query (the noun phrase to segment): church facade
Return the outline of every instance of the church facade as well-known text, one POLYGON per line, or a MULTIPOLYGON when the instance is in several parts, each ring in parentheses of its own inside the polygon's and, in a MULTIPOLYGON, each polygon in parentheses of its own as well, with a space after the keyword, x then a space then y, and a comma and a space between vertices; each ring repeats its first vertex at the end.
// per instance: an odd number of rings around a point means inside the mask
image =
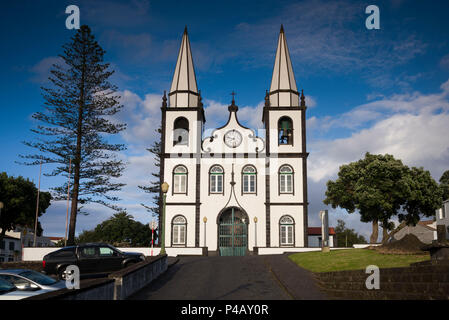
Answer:
POLYGON ((161 163, 161 182, 166 181, 170 186, 166 196, 165 229, 165 245, 168 252, 175 247, 177 252, 188 252, 192 248, 205 248, 201 251, 221 255, 241 255, 254 254, 263 249, 274 248, 290 249, 307 247, 307 161, 305 119, 306 108, 304 95, 297 88, 284 31, 281 26, 275 58, 270 90, 265 93, 265 104, 261 119, 265 133, 260 137, 256 131, 241 124, 238 119, 238 109, 234 97, 227 110, 223 110, 223 125, 208 134, 204 134, 205 115, 201 94, 198 89, 187 29, 183 34, 172 83, 168 96, 164 93, 162 106, 161 163))

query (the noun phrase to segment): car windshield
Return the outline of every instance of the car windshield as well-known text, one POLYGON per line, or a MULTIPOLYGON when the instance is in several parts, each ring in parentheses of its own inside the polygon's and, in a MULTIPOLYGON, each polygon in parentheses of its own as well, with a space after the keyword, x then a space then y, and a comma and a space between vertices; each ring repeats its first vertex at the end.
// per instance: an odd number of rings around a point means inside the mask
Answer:
POLYGON ((0 279, 0 295, 5 293, 16 289, 14 285, 7 281, 1 278, 0 279))
POLYGON ((44 285, 51 285, 56 283, 57 281, 50 277, 42 274, 38 272, 31 270, 26 270, 28 271, 21 272, 20 275, 39 284, 44 285))
POLYGON ((107 245, 115 251, 121 254, 122 253, 124 253, 117 248, 111 245, 107 245))

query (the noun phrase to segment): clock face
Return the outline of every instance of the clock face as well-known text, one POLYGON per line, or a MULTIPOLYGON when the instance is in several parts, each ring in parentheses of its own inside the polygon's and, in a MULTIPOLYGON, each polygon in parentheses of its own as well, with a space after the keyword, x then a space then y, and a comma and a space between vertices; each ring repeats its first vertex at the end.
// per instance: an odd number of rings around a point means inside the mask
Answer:
POLYGON ((234 148, 240 145, 242 141, 242 136, 240 132, 236 130, 229 130, 224 136, 224 141, 226 145, 232 148, 234 148))

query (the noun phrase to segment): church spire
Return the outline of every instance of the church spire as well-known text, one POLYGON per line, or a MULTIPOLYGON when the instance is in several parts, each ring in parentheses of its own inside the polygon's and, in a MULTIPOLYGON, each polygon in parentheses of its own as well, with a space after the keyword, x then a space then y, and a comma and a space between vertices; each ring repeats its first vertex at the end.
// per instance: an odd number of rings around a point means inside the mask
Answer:
POLYGON ((296 84, 289 52, 283 26, 282 24, 281 26, 276 53, 272 78, 269 95, 270 95, 270 106, 299 106, 299 95, 296 84))
POLYGON ((178 56, 170 92, 169 91, 170 103, 170 107, 198 107, 198 91, 192 56, 191 49, 186 26, 184 31, 178 56))

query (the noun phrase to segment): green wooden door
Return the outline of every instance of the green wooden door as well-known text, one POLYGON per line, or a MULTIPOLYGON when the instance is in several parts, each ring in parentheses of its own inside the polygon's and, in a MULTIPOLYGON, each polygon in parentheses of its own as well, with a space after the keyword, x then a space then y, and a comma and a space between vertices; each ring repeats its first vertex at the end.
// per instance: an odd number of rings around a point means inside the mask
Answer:
POLYGON ((221 256, 245 256, 247 249, 247 226, 240 212, 233 208, 228 211, 223 213, 220 219, 219 224, 219 252, 221 256))

